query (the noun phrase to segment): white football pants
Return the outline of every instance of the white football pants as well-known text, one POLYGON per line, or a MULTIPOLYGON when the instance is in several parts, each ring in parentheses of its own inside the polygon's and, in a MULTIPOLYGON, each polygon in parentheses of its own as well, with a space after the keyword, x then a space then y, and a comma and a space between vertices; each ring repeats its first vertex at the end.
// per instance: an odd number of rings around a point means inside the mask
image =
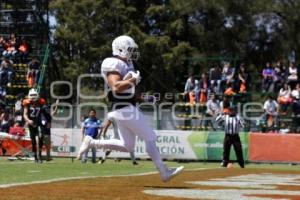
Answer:
POLYGON ((137 136, 145 141, 146 149, 148 154, 155 164, 158 169, 160 169, 164 167, 163 163, 158 150, 156 146, 156 136, 155 132, 151 129, 146 120, 143 114, 134 106, 130 105, 113 111, 108 114, 108 120, 112 121, 117 127, 118 134, 120 139, 94 140, 91 141, 91 146, 94 147, 107 149, 120 151, 127 152, 133 152, 135 146, 136 136, 137 136))

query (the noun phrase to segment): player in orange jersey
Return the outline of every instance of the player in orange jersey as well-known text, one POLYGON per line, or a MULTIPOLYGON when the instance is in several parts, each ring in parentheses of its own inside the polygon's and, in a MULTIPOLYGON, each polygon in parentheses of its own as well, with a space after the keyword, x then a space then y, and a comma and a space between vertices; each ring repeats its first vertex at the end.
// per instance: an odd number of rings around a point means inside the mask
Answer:
POLYGON ((42 134, 40 133, 38 128, 40 124, 40 113, 46 103, 46 101, 42 98, 40 98, 38 93, 36 89, 32 88, 34 89, 30 89, 28 95, 28 99, 23 100, 24 112, 23 116, 25 120, 25 121, 28 125, 30 136, 32 143, 32 151, 34 155, 35 162, 38 163, 42 163, 41 150, 42 152, 43 141, 42 134), (37 148, 36 146, 38 142, 38 155, 37 152, 37 148))

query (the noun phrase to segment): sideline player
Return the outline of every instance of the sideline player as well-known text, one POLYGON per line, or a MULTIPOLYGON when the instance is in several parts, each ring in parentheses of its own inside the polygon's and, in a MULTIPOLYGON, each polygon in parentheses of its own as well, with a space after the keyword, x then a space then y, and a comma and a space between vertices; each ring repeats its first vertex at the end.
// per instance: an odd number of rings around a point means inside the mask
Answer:
POLYGON ((111 99, 112 103, 112 112, 109 113, 114 119, 117 125, 120 136, 120 140, 116 139, 102 140, 94 140, 90 137, 86 137, 81 146, 78 153, 77 159, 80 159, 82 156, 90 147, 95 146, 98 148, 102 148, 126 152, 133 152, 135 144, 136 135, 145 141, 146 151, 154 163, 160 174, 161 180, 165 182, 169 180, 180 173, 184 167, 182 166, 175 168, 169 168, 163 163, 156 145, 156 134, 148 125, 144 116, 136 106, 136 101, 134 96, 135 92, 135 86, 138 85, 141 79, 139 71, 135 72, 132 60, 137 60, 139 56, 138 47, 134 40, 130 36, 123 35, 114 39, 112 43, 112 51, 114 57, 106 58, 103 62, 101 68, 101 72, 113 95, 111 99), (131 79, 123 80, 127 74, 131 74, 131 79))
POLYGON ((24 119, 28 124, 28 126, 32 143, 32 151, 34 155, 35 162, 38 163, 42 163, 42 155, 41 157, 43 143, 43 139, 38 127, 39 125, 40 127, 40 119, 39 121, 40 113, 42 108, 46 103, 46 101, 42 98, 40 98, 38 93, 36 89, 32 88, 34 89, 30 89, 28 95, 28 99, 23 100, 24 111, 23 115, 24 119), (37 148, 36 146, 38 142, 38 155, 37 152, 37 148))
POLYGON ((59 99, 57 99, 53 110, 51 111, 50 107, 45 105, 41 111, 40 116, 40 127, 42 136, 44 141, 43 142, 46 148, 46 161, 50 161, 52 160, 51 155, 51 127, 52 117, 57 113, 58 109, 58 107, 59 99))
MULTIPOLYGON (((83 122, 82 129, 82 140, 85 140, 85 137, 91 137, 94 139, 98 138, 96 137, 101 133, 99 133, 102 128, 101 123, 102 123, 96 116, 96 110, 92 108, 89 111, 89 117, 83 122)), ((92 163, 96 163, 96 150, 98 150, 94 147, 91 148, 92 152, 92 163)), ((82 163, 86 163, 88 158, 88 151, 86 151, 82 159, 82 163)))

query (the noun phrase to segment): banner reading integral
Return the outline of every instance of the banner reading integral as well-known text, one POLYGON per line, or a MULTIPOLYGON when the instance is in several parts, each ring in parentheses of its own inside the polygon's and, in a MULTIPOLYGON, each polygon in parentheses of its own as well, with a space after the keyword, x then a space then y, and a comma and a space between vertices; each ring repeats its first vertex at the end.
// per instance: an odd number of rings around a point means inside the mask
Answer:
MULTIPOLYGON (((185 131, 169 130, 156 130, 157 137, 156 144, 162 158, 169 159, 180 159, 203 160, 222 160, 224 132, 185 131)), ((82 137, 80 129, 52 129, 52 156, 76 156, 81 143, 82 137)), ((149 158, 146 149, 144 141, 137 138, 136 141, 135 154, 137 158, 149 158)), ((241 133, 240 135, 243 147, 244 158, 247 159, 248 149, 248 133, 241 133)), ((129 153, 119 152, 113 151, 110 157, 129 158, 129 153)), ((105 154, 102 149, 97 149, 97 157, 101 157, 105 154)), ((112 129, 108 129, 108 136, 113 137, 113 133, 112 129)), ((232 151, 231 158, 235 160, 235 155, 232 151)))
MULTIPOLYGON (((189 135, 188 139, 189 143, 196 155, 198 160, 222 160, 223 150, 223 144, 224 136, 225 136, 224 132, 218 131, 214 131, 210 132, 206 131, 194 131, 193 133, 189 135)), ((243 132, 239 134, 242 143, 244 159, 247 160, 248 158, 248 133, 244 132, 243 132)), ((232 160, 236 160, 236 156, 232 145, 231 149, 230 158, 232 160)))

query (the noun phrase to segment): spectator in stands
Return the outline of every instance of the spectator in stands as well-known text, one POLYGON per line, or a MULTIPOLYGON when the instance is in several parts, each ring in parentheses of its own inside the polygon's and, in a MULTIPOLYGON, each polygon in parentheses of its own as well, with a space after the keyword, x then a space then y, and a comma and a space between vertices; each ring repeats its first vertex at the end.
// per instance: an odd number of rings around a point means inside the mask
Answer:
POLYGON ((290 85, 292 89, 294 89, 296 84, 298 80, 298 71, 296 67, 294 62, 290 62, 289 64, 288 73, 288 77, 287 77, 289 85, 290 85))
POLYGON ((209 120, 211 124, 213 130, 216 130, 217 126, 215 122, 216 122, 215 120, 218 115, 221 114, 221 110, 219 102, 216 99, 215 93, 214 95, 213 92, 210 96, 210 99, 207 101, 206 106, 207 110, 206 111, 206 117, 207 119, 205 121, 205 129, 207 129, 208 123, 209 120))
POLYGON ((5 46, 5 50, 2 55, 7 58, 14 58, 17 52, 16 46, 17 42, 17 40, 15 34, 12 33, 10 36, 9 40, 6 42, 5 46))
POLYGON ((195 90, 198 83, 198 79, 197 81, 194 77, 194 74, 191 74, 189 78, 187 80, 185 86, 184 93, 185 99, 186 99, 191 103, 195 103, 196 99, 195 90))
POLYGON ((263 92, 270 91, 268 92, 273 92, 274 88, 274 84, 275 72, 270 62, 268 62, 267 61, 266 66, 263 70, 262 75, 263 76, 262 85, 263 92))
POLYGON ((288 105, 292 102, 291 95, 291 91, 290 87, 286 82, 283 87, 284 88, 281 88, 279 92, 277 101, 281 108, 282 114, 286 114, 287 109, 288 105))
POLYGON ((26 133, 25 129, 19 122, 15 122, 9 129, 9 134, 16 135, 21 137, 26 135, 26 133))
POLYGON ((28 57, 29 51, 29 45, 27 41, 26 41, 24 37, 22 37, 21 42, 18 48, 18 52, 20 60, 21 64, 22 63, 26 62, 28 57))
POLYGON ((223 99, 224 100, 220 102, 220 107, 222 115, 223 114, 228 114, 229 112, 229 107, 233 106, 232 105, 232 103, 227 96, 224 96, 223 99))
POLYGON ((248 88, 249 88, 250 84, 251 81, 250 76, 246 70, 246 68, 244 67, 246 67, 245 63, 241 63, 238 70, 237 75, 238 73, 238 79, 237 83, 238 83, 237 91, 241 92, 239 93, 243 93, 247 92, 248 88))
POLYGON ((277 126, 278 122, 278 111, 279 107, 278 103, 274 100, 272 95, 268 95, 268 99, 265 102, 263 108, 265 112, 263 116, 263 120, 267 123, 265 124, 269 124, 269 126, 273 126, 271 125, 277 126))
POLYGON ((2 61, 2 62, 0 66, 0 95, 3 97, 7 96, 6 95, 6 91, 7 87, 11 87, 12 76, 13 74, 13 70, 11 62, 6 58, 2 61))
POLYGON ((2 132, 9 133, 9 130, 10 128, 13 124, 13 120, 10 113, 11 113, 9 106, 8 108, 7 106, 2 114, 1 113, 0 120, 0 131, 2 132))
POLYGON ((197 85, 196 86, 195 92, 196 96, 196 102, 198 102, 202 104, 205 104, 207 100, 207 96, 209 95, 210 91, 210 82, 206 73, 202 73, 201 75, 201 79, 197 85))
POLYGON ((294 115, 299 115, 300 113, 300 84, 299 82, 296 86, 296 87, 292 92, 291 97, 292 95, 292 107, 294 115))
POLYGON ((40 66, 40 62, 37 58, 33 58, 28 64, 28 69, 27 76, 28 86, 32 88, 33 87, 38 83, 39 75, 40 66))
POLYGON ((294 99, 300 99, 300 83, 297 83, 295 89, 293 89, 291 93, 291 97, 294 99))
POLYGON ((5 97, 4 97, 0 95, 0 110, 3 110, 4 111, 7 106, 6 100, 5 97))
POLYGON ((210 76, 209 76, 211 88, 211 92, 213 92, 217 94, 220 94, 221 92, 221 86, 222 76, 222 72, 221 68, 217 65, 215 65, 210 71, 210 76))
POLYGON ((235 69, 231 67, 230 63, 229 62, 225 62, 224 67, 223 65, 222 76, 222 86, 224 86, 223 90, 224 92, 224 88, 228 88, 228 86, 230 83, 234 83, 234 79, 235 69))
POLYGON ((15 122, 17 122, 21 125, 23 125, 23 111, 22 102, 25 97, 24 93, 20 93, 19 95, 18 93, 16 100, 14 110, 14 118, 15 122))
POLYGON ((281 61, 278 61, 275 66, 274 71, 275 74, 274 79, 274 88, 275 92, 279 92, 280 88, 282 88, 285 81, 286 81, 287 73, 286 67, 283 65, 281 61))
POLYGON ((232 96, 236 94, 236 93, 234 89, 233 83, 228 83, 226 89, 225 87, 224 95, 230 97, 228 96, 232 96))
POLYGON ((13 33, 11 33, 9 37, 9 42, 13 44, 14 46, 17 45, 18 41, 17 43, 17 38, 15 34, 13 33))
POLYGON ((6 42, 3 36, 0 36, 0 55, 3 55, 4 50, 5 52, 6 46, 5 48, 6 42))
POLYGON ((13 60, 5 58, 3 58, 0 64, 0 67, 2 67, 6 62, 11 68, 14 63, 13 60))
POLYGON ((13 63, 12 61, 6 58, 5 57, 1 63, 0 68, 0 79, 2 82, 2 77, 6 79, 7 79, 7 83, 9 84, 8 86, 10 87, 12 79, 13 73, 13 66, 12 68, 13 63))

